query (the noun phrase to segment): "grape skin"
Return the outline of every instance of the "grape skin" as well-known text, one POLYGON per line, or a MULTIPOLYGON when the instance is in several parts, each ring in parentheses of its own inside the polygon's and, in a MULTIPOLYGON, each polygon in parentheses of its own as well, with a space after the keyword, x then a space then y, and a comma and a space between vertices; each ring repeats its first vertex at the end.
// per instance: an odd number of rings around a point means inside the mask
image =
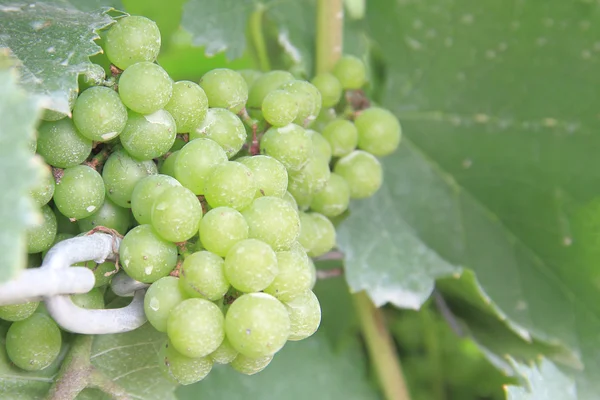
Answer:
POLYGON ((229 251, 225 258, 224 269, 226 279, 235 288, 243 292, 257 292, 263 290, 272 283, 278 271, 276 254, 268 244, 256 239, 246 239, 235 244, 229 251))
POLYGON ((147 18, 140 16, 129 16, 120 19, 108 32, 106 36, 104 46, 108 59, 115 65, 121 69, 125 69, 137 62, 145 61, 152 62, 156 59, 160 50, 161 42, 161 37, 159 29, 155 22, 147 18))
POLYGON ((13 323, 8 330, 6 337, 6 349, 8 356, 13 363, 20 368, 29 371, 36 371, 41 370, 49 366, 56 358, 60 351, 62 340, 60 331, 57 325, 48 315, 40 313, 33 313, 29 318, 13 323))

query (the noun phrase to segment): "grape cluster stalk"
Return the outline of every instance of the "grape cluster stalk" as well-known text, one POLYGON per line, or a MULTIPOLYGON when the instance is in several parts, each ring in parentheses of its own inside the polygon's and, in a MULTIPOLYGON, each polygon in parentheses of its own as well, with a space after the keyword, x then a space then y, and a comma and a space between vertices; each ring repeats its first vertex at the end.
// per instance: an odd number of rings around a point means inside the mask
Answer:
MULTIPOLYGON (((370 197, 382 186, 382 168, 378 158, 394 153, 401 139, 401 126, 392 112, 370 105, 361 89, 366 83, 366 67, 357 57, 343 56, 330 73, 318 74, 309 82, 282 70, 269 71, 216 69, 206 73, 198 82, 174 81, 156 61, 162 43, 157 24, 142 16, 121 17, 104 35, 104 49, 115 77, 106 80, 104 68, 97 66, 94 74, 80 79, 81 94, 73 99, 71 117, 47 110, 30 147, 40 175, 39 183, 30 193, 31 201, 39 208, 40 219, 26 234, 30 266, 37 266, 54 243, 101 228, 122 235, 118 263, 84 263, 95 273, 96 287, 89 293, 71 296, 74 303, 83 308, 104 308, 111 297, 109 283, 119 267, 135 280, 149 284, 143 305, 150 325, 167 335, 157 361, 167 377, 182 385, 202 381, 216 364, 228 364, 240 373, 251 375, 263 370, 287 341, 303 340, 316 332, 321 320, 320 304, 312 289, 317 278, 313 259, 329 252, 336 246, 335 220, 344 216, 351 200, 370 197)), ((42 306, 36 302, 0 307, 0 318, 12 322, 6 337, 6 350, 12 363, 29 371, 47 368, 60 354, 62 332, 42 306)))

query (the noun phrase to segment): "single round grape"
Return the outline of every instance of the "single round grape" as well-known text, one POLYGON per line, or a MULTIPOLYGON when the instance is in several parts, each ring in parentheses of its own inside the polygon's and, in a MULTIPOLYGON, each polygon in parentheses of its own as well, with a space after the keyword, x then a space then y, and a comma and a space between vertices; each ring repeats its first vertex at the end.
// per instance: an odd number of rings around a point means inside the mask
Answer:
POLYGON ((159 170, 160 174, 161 174, 173 177, 175 176, 175 162, 179 153, 179 150, 175 151, 174 150, 171 154, 167 155, 162 164, 159 164, 159 170))
POLYGON ((85 218, 90 216, 100 208, 104 202, 105 196, 105 189, 104 182, 100 174, 94 169, 86 165, 80 165, 64 169, 62 177, 56 185, 54 196, 54 202, 61 213, 69 218, 80 219, 85 218))
POLYGON ((242 292, 257 292, 262 290, 269 286, 273 281, 278 272, 277 261, 276 254, 268 244, 256 239, 246 239, 235 244, 229 251, 225 259, 224 268, 225 276, 228 282, 236 289, 242 292))
POLYGON ((127 122, 127 111, 119 96, 113 89, 102 86, 94 86, 82 92, 75 103, 73 111, 73 121, 79 133, 90 140, 102 142, 108 141, 118 136, 123 130, 127 122))
POLYGON ((131 209, 134 217, 139 224, 150 224, 152 207, 157 197, 169 187, 182 186, 175 178, 167 175, 159 174, 157 175, 150 175, 143 178, 137 182, 133 190, 131 198, 131 209))
POLYGON ((244 165, 233 161, 229 161, 214 168, 206 183, 204 193, 206 200, 211 207, 218 207, 225 206, 240 210, 248 206, 254 198, 256 193, 257 187, 251 170, 244 165))
POLYGON ((272 157, 263 155, 258 155, 236 160, 247 167, 252 171, 257 187, 256 198, 263 196, 283 197, 287 189, 288 183, 288 174, 283 164, 272 157))
POLYGON ((180 285, 183 291, 189 296, 203 298, 208 300, 215 301, 223 297, 228 291, 230 286, 224 275, 224 262, 222 258, 215 254, 208 251, 200 251, 187 256, 184 261, 180 273, 180 285))
POLYGON ((288 340, 295 341, 302 340, 314 334, 320 325, 321 317, 321 308, 318 300, 314 293, 310 290, 306 290, 305 292, 291 300, 284 303, 288 313, 291 325, 290 330, 290 334, 288 340))
POLYGON ((267 122, 276 127, 288 125, 294 121, 297 117, 299 108, 296 96, 285 90, 275 90, 268 93, 264 98, 261 109, 264 118, 267 122))
POLYGON ((168 378, 181 385, 189 385, 201 381, 210 373, 213 364, 212 360, 208 357, 191 358, 184 355, 177 351, 174 346, 167 341, 161 348, 159 352, 159 366, 164 375, 168 378))
POLYGON ((148 289, 144 299, 144 308, 145 314, 148 320, 153 327, 160 332, 167 332, 167 324, 170 313, 174 308, 188 297, 180 290, 178 277, 166 276, 155 281, 148 289))
POLYGON ((194 193, 188 189, 182 186, 173 186, 165 189, 161 194, 157 196, 152 208, 151 215, 151 224, 159 235, 165 239, 172 242, 182 242, 187 240, 194 236, 198 231, 200 221, 202 217, 202 207, 198 199, 194 193))
POLYGON ((323 135, 313 130, 307 130, 311 138, 314 150, 314 154, 324 159, 328 164, 332 157, 332 150, 331 146, 327 140, 323 136, 323 135))
POLYGON ((0 319, 8 321, 20 321, 30 317, 36 310, 39 305, 39 302, 35 301, 11 305, 0 306, 0 319))
POLYGON ((199 138, 208 138, 218 143, 223 149, 229 158, 231 158, 240 151, 246 140, 247 136, 246 130, 240 118, 229 110, 221 108, 210 108, 207 113, 201 124, 197 125, 194 130, 190 131, 190 141, 199 138))
POLYGON ((37 156, 33 158, 36 170, 39 176, 35 186, 30 191, 30 195, 36 206, 40 207, 48 203, 54 194, 55 186, 55 181, 50 167, 44 163, 42 159, 37 156))
POLYGON ((303 126, 308 126, 316 119, 321 109, 322 102, 321 95, 318 89, 309 82, 301 80, 295 80, 286 83, 281 86, 281 89, 284 89, 294 97, 298 105, 298 111, 294 123, 303 126))
POLYGON ((311 257, 318 257, 333 249, 336 243, 336 234, 335 227, 328 218, 318 213, 300 213, 301 231, 299 241, 311 257))
POLYGON ((251 358, 247 357, 242 354, 238 354, 238 355, 230 364, 233 369, 242 374, 247 375, 253 375, 265 369, 273 359, 272 355, 256 358, 251 358))
POLYGON ((191 298, 183 301, 172 310, 168 319, 167 328, 168 337, 176 350, 186 356, 194 358, 207 356, 218 348, 224 339, 224 319, 223 314, 217 305, 207 300, 198 298, 191 298))
POLYGON ((237 357, 239 353, 233 347, 226 336, 223 341, 219 347, 212 353, 208 356, 213 360, 214 363, 219 364, 229 364, 237 357))
POLYGON ((251 358, 258 358, 273 355, 283 347, 290 333, 290 320, 285 306, 274 297, 265 293, 249 293, 241 296, 234 301, 229 308, 225 320, 225 328, 226 334, 231 344, 239 353, 251 358))
POLYGON ((333 156, 337 157, 341 157, 346 155, 353 151, 356 147, 358 142, 358 132, 356 126, 350 121, 342 119, 338 119, 329 123, 323 130, 322 134, 329 143, 331 147, 333 156))
POLYGON ((255 80, 250 88, 248 97, 247 106, 253 108, 257 109, 261 108, 265 97, 270 92, 277 89, 286 82, 294 80, 294 76, 288 71, 275 70, 263 74, 255 80))
POLYGON ((120 141, 124 148, 131 156, 140 160, 149 160, 164 155, 172 146, 176 137, 176 129, 175 121, 171 115, 165 110, 159 110, 151 114, 144 115, 129 111, 128 115, 127 124, 120 136, 120 141))
POLYGON ((336 64, 333 70, 333 74, 340 82, 344 89, 359 89, 366 83, 366 69, 364 64, 358 57, 347 55, 341 58, 336 64))
POLYGON ((337 162, 334 168, 334 172, 341 176, 347 181, 350 191, 350 197, 357 199, 369 197, 373 195, 381 186, 383 178, 383 174, 381 165, 377 159, 371 154, 361 150, 357 150, 342 158, 337 162))
POLYGON ((299 192, 305 193, 312 197, 316 193, 322 190, 325 186, 330 177, 330 172, 329 165, 323 157, 313 154, 307 164, 300 171, 292 171, 289 173, 288 190, 296 197, 297 202, 300 199, 295 195, 299 192))
POLYGON ((244 70, 239 70, 237 71, 242 77, 245 81, 247 85, 249 89, 253 83, 261 76, 263 75, 263 73, 259 71, 255 70, 246 69, 244 70))
POLYGON ((226 256, 231 247, 240 241, 248 238, 248 234, 249 230, 247 222, 240 212, 232 208, 226 207, 217 207, 207 212, 200 222, 199 235, 203 247, 212 252, 222 257, 226 256))
POLYGON ((57 223, 55 215, 50 206, 45 205, 40 208, 40 219, 36 221, 35 225, 28 227, 26 232, 27 244, 27 252, 31 254, 41 252, 49 249, 52 245, 57 232, 57 223))
POLYGON ((350 198, 350 189, 346 179, 335 173, 331 173, 328 181, 323 189, 317 193, 313 195, 312 201, 310 205, 311 209, 328 217, 335 217, 341 214, 348 209, 350 198))
POLYGON ((329 73, 322 73, 317 75, 312 79, 311 83, 318 89, 321 94, 322 98, 322 106, 327 108, 336 106, 340 100, 342 95, 343 90, 342 85, 338 79, 333 74, 329 73))
POLYGON ((91 215, 85 218, 77 220, 77 222, 81 232, 86 232, 90 231, 96 227, 102 226, 113 229, 122 235, 126 233, 131 224, 130 210, 118 206, 109 199, 105 198, 103 205, 91 215))
POLYGON ((360 113, 356 118, 354 122, 358 130, 358 147, 361 149, 379 157, 385 156, 390 154, 396 150, 401 140, 401 127, 399 121, 390 111, 381 108, 373 107, 360 113))
POLYGON ((294 124, 290 124, 286 126, 277 128, 275 127, 268 129, 261 139, 260 147, 261 153, 273 157, 279 161, 289 170, 299 170, 308 162, 313 152, 312 140, 306 130, 299 126, 294 124))
POLYGON ((146 283, 151 283, 169 274, 174 268, 177 262, 177 248, 175 244, 163 240, 153 229, 150 225, 139 225, 128 232, 122 240, 119 251, 121 264, 126 273, 135 280, 146 283))
POLYGON ((167 72, 163 68, 156 64, 149 62, 140 62, 130 66, 122 73, 118 83, 119 85, 119 94, 123 103, 129 108, 137 113, 146 114, 151 114, 163 108, 169 101, 172 95, 172 89, 173 83, 167 72))
POLYGON ((70 297, 73 303, 79 307, 86 309, 104 309, 105 306, 103 293, 97 288, 94 288, 89 291, 90 292, 72 295, 70 297))
POLYGON ((204 90, 208 98, 210 108, 224 108, 230 110, 234 113, 239 113, 244 107, 248 99, 248 87, 243 77, 237 72, 230 69, 223 68, 219 68, 210 71, 203 75, 199 83, 204 90))
POLYGON ((157 168, 152 160, 142 161, 135 159, 124 150, 120 149, 112 153, 107 160, 103 168, 102 175, 106 189, 107 196, 116 204, 121 207, 127 208, 131 208, 131 198, 135 185, 142 179, 147 176, 157 174, 157 168))
POLYGON ((290 193, 286 191, 286 192, 282 198, 291 205, 294 209, 294 210, 298 210, 298 206, 297 202, 291 193, 290 193))
POLYGON ((55 167, 62 168, 68 168, 82 163, 90 155, 92 147, 92 141, 84 137, 78 133, 71 119, 64 119, 54 122, 45 122, 40 125, 38 129, 37 148, 38 154, 42 156, 47 163, 55 167))
POLYGON ((249 237, 261 240, 269 245, 276 251, 280 251, 289 249, 293 242, 296 241, 300 233, 300 222, 297 211, 287 202, 281 198, 265 196, 255 199, 250 206, 243 210, 242 213, 248 224, 249 228, 249 237))
POLYGON ((205 185, 211 173, 215 167, 223 163, 227 162, 227 156, 225 152, 216 142, 209 139, 200 138, 189 142, 178 152, 174 167, 175 178, 185 187, 191 190, 194 194, 199 195, 204 194, 205 185))
POLYGON ((311 270, 309 263, 309 259, 304 249, 300 244, 296 242, 296 246, 290 250, 276 253, 279 272, 272 283, 263 291, 271 295, 284 302, 289 301, 310 289, 312 281, 311 270))
POLYGON ((29 371, 36 371, 41 370, 49 366, 56 358, 60 352, 62 341, 61 333, 57 325, 48 315, 41 313, 34 313, 29 318, 19 321, 13 323, 8 330, 5 343, 8 356, 15 365, 20 368, 29 371))
POLYGON ((154 21, 142 16, 129 16, 120 19, 109 30, 105 38, 104 49, 110 62, 121 69, 125 69, 136 63, 144 61, 151 62, 155 61, 159 53, 161 45, 161 37, 159 28, 154 21))
POLYGON ((172 96, 169 102, 165 105, 164 109, 170 113, 174 119, 176 124, 178 133, 185 133, 192 132, 202 121, 206 115, 208 107, 208 99, 203 89, 196 83, 189 81, 178 81, 173 84, 173 89, 172 96))

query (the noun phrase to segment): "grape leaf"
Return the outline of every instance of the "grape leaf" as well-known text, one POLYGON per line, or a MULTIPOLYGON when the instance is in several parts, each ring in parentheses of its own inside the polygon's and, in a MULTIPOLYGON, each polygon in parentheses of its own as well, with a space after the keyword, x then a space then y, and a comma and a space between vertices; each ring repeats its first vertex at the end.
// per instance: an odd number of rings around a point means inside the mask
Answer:
POLYGON ((514 366, 522 375, 526 377, 530 387, 508 386, 505 389, 508 400, 553 400, 557 399, 566 400, 578 400, 576 385, 573 380, 564 374, 553 364, 544 358, 538 365, 529 365, 518 363, 513 361, 514 366))
POLYGON ((93 40, 98 38, 97 30, 110 24, 114 21, 104 12, 108 9, 85 12, 76 9, 64 2, 59 4, 14 2, 0 6, 0 46, 10 49, 12 55, 18 61, 22 85, 29 91, 44 96, 47 102, 44 107, 64 113, 70 113, 69 100, 77 92, 77 75, 87 71, 91 64, 88 57, 101 51, 100 47, 95 44, 93 40))
MULTIPOLYGON (((594 205, 599 196, 598 119, 593 102, 597 77, 598 6, 592 3, 551 1, 508 4, 499 0, 484 2, 438 0, 433 2, 387 1, 369 3, 367 18, 369 34, 379 46, 386 77, 384 91, 377 96, 402 119, 405 136, 400 152, 384 159, 385 185, 375 198, 352 206, 352 216, 342 225, 341 246, 349 255, 347 269, 354 290, 360 273, 373 281, 373 273, 364 267, 366 254, 378 261, 369 263, 370 268, 385 272, 390 280, 370 285, 371 295, 381 303, 381 292, 396 303, 393 289, 403 284, 397 277, 405 277, 429 253, 424 269, 431 268, 432 253, 438 256, 436 263, 473 269, 482 292, 521 334, 569 348, 585 368, 576 380, 579 399, 595 398, 600 388, 600 337, 600 316, 598 254, 585 245, 598 242, 598 217, 594 205), (399 236, 401 250, 406 236, 414 235, 425 246, 411 258, 385 259, 374 254, 375 240, 352 240, 351 233, 378 238, 381 231, 390 233, 389 245, 399 236), (366 225, 364 213, 378 223, 366 225)), ((438 274, 421 274, 425 288, 438 274)), ((400 250, 378 248, 390 256, 399 254, 400 250)))
POLYGON ((39 100, 26 94, 21 88, 17 86, 14 70, 0 69, 0 119, 2 123, 0 127, 0 171, 3 171, 0 178, 0 219, 2 223, 0 231, 0 282, 7 280, 19 269, 25 267, 25 230, 27 225, 31 223, 36 215, 27 199, 30 188, 34 186, 36 179, 31 163, 31 152, 27 149, 34 138, 35 124, 41 109, 39 100))

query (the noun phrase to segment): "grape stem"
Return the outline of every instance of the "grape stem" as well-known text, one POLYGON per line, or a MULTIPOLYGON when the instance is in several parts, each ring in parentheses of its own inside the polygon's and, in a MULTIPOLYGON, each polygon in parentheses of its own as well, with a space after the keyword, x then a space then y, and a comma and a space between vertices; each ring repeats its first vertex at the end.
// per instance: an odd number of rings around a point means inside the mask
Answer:
POLYGON ((263 33, 262 24, 265 8, 263 4, 258 4, 256 10, 251 14, 248 25, 249 36, 251 39, 251 44, 254 50, 258 65, 260 70, 264 71, 268 71, 271 69, 267 50, 263 33))
POLYGON ((103 146, 103 148, 88 161, 85 164, 99 172, 110 155, 111 154, 111 150, 110 146, 103 146))
POLYGON ((317 279, 321 280, 333 278, 341 276, 344 274, 343 268, 331 268, 333 269, 322 270, 318 270, 316 271, 317 279))
POLYGON ((258 132, 258 121, 250 117, 248 113, 246 108, 243 108, 238 115, 241 119, 244 124, 251 129, 252 133, 252 139, 249 151, 251 155, 257 155, 260 151, 259 147, 258 132))

